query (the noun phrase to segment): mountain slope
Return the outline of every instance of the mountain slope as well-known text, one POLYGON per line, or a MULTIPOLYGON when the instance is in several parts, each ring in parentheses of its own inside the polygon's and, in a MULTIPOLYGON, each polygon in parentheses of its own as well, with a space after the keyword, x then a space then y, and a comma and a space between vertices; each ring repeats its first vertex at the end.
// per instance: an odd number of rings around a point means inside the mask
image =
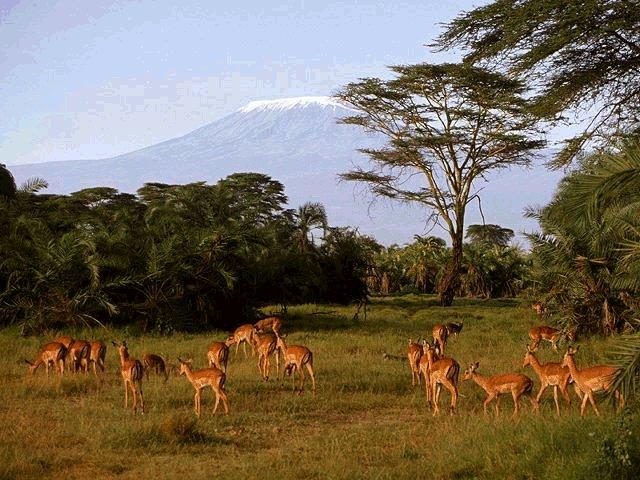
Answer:
MULTIPOLYGON (((352 184, 337 183, 337 174, 346 170, 355 162, 362 162, 365 158, 356 149, 377 144, 376 139, 353 126, 338 124, 338 119, 351 113, 349 109, 327 97, 301 97, 289 99, 253 102, 235 112, 185 135, 136 151, 108 159, 55 162, 14 166, 10 168, 19 183, 32 176, 44 177, 50 184, 49 193, 67 193, 94 186, 110 186, 132 193, 146 182, 183 183, 205 180, 213 182, 234 172, 251 171, 267 173, 285 184, 290 203, 294 207, 306 201, 319 201, 325 204, 332 224, 357 226, 364 233, 372 234, 385 243, 409 241, 414 233, 424 233, 424 214, 418 209, 381 202, 369 209, 369 203, 352 184)), ((548 199, 556 181, 549 181, 547 172, 539 169, 527 172, 517 170, 501 172, 484 191, 486 221, 520 229, 526 225, 521 216, 523 207, 531 203, 542 203, 548 199)), ((472 215, 469 222, 480 221, 472 215)))

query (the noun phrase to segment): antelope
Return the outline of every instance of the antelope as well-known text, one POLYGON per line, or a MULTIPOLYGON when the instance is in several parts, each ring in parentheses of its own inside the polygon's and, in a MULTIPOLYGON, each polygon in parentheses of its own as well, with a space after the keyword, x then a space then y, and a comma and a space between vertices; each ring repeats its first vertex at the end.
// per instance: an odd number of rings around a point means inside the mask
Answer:
POLYGON ((253 325, 249 324, 244 324, 236 328, 234 332, 225 342, 228 346, 236 344, 235 353, 237 355, 239 346, 242 342, 245 356, 246 359, 247 357, 246 347, 247 343, 252 349, 252 355, 255 355, 255 351, 253 348, 253 339, 256 334, 256 331, 253 325))
MULTIPOLYGON (((429 389, 430 382, 429 357, 425 354, 431 347, 427 340, 423 338, 423 355, 419 358, 418 363, 418 368, 419 376, 424 376, 425 392, 427 401, 430 405, 432 401, 430 394, 430 387, 429 389)), ((439 358, 438 354, 434 349, 432 358, 433 362, 439 358)))
POLYGON ((445 326, 447 330, 447 336, 453 335, 453 336, 457 338, 463 327, 463 322, 450 322, 445 325, 445 326))
POLYGON ((72 370, 75 374, 81 368, 85 374, 88 372, 88 367, 90 358, 91 348, 90 343, 84 340, 73 340, 68 349, 67 350, 67 359, 71 364, 72 370))
POLYGON ((313 354, 307 347, 298 345, 286 345, 284 338, 276 334, 277 342, 277 346, 283 354, 284 362, 284 368, 283 379, 285 374, 292 376, 293 384, 293 391, 296 392, 295 379, 295 371, 299 370, 301 381, 299 394, 303 393, 305 378, 303 367, 306 367, 312 379, 312 389, 315 394, 316 387, 313 366, 313 354))
POLYGON ((440 354, 444 355, 448 336, 449 332, 446 326, 442 324, 436 324, 433 328, 432 333, 433 339, 436 346, 438 347, 440 354))
POLYGON ((130 388, 133 395, 133 412, 137 412, 138 397, 139 397, 141 406, 142 414, 146 413, 145 412, 144 402, 142 388, 142 384, 144 373, 144 368, 142 364, 139 360, 130 357, 126 343, 124 341, 121 343, 112 342, 114 346, 118 347, 118 351, 120 359, 121 373, 123 380, 125 392, 124 407, 126 410, 128 407, 128 392, 130 388))
POLYGON ((557 344, 558 340, 564 336, 573 341, 573 336, 570 332, 564 333, 558 329, 547 326, 538 326, 530 329, 529 336, 533 343, 532 344, 531 348, 535 350, 542 340, 548 340, 552 345, 554 351, 558 351, 557 344))
MULTIPOLYGON (((580 348, 578 347, 574 348, 569 346, 562 362, 562 367, 568 367, 572 377, 577 386, 583 394, 580 412, 581 416, 584 416, 587 402, 590 402, 593 409, 598 416, 600 415, 595 402, 593 393, 600 391, 610 391, 613 387, 617 371, 619 370, 614 367, 605 365, 600 365, 587 368, 580 370, 576 367, 574 356, 580 348)), ((621 392, 616 388, 614 392, 615 397, 618 401, 620 409, 624 408, 625 400, 621 392)))
POLYGON ((560 410, 558 400, 558 387, 568 407, 570 406, 571 402, 567 389, 571 376, 569 369, 556 362, 550 362, 542 365, 534 354, 535 350, 527 344, 527 351, 524 358, 523 367, 530 365, 540 379, 541 383, 541 387, 535 400, 537 409, 539 407, 540 399, 545 389, 549 386, 553 387, 554 400, 557 414, 560 417, 560 410))
POLYGON ((429 384, 424 387, 429 389, 427 397, 433 399, 434 409, 434 417, 439 413, 439 397, 443 385, 451 394, 451 399, 450 412, 454 414, 457 403, 458 393, 457 385, 460 367, 457 361, 451 358, 445 357, 438 357, 434 348, 425 342, 424 356, 427 357, 426 366, 428 370, 429 380, 429 384))
POLYGON ((420 385, 421 381, 419 366, 419 361, 423 354, 423 347, 418 343, 414 343, 410 338, 409 341, 407 355, 409 365, 412 375, 412 386, 415 386, 417 378, 418 385, 420 385))
POLYGON ((217 368, 226 373, 229 353, 229 348, 225 342, 214 342, 208 347, 207 357, 210 368, 214 366, 217 368))
POLYGON ((169 375, 169 370, 167 364, 162 356, 150 353, 144 353, 142 362, 146 379, 149 380, 150 374, 149 376, 150 371, 154 371, 156 375, 162 375, 164 378, 164 383, 166 383, 168 379, 169 375))
POLYGON ((35 362, 29 362, 26 358, 24 361, 29 365, 28 369, 30 374, 32 374, 38 369, 40 365, 44 364, 47 378, 49 374, 49 365, 52 363, 61 376, 64 372, 64 358, 66 354, 66 349, 63 344, 56 342, 51 342, 43 345, 40 349, 35 362))
POLYGON ((531 392, 533 385, 533 381, 525 375, 513 373, 494 376, 485 376, 478 373, 479 361, 474 364, 470 364, 464 375, 463 381, 472 380, 480 386, 488 394, 483 404, 485 415, 489 414, 487 410, 489 403, 495 399, 496 401, 495 407, 497 416, 499 413, 499 395, 505 393, 511 393, 514 403, 514 410, 513 417, 517 416, 519 409, 519 400, 521 396, 531 392))
POLYGON ((254 328, 256 329, 257 333, 263 333, 269 330, 271 330, 274 334, 277 333, 279 334, 282 326, 282 319, 278 317, 272 316, 273 317, 268 317, 260 320, 254 324, 254 328))
POLYGON ((213 413, 216 413, 220 400, 222 400, 225 413, 228 414, 229 412, 228 400, 225 389, 226 374, 216 367, 212 367, 205 369, 193 371, 190 365, 190 361, 184 361, 179 358, 180 366, 180 375, 185 375, 188 381, 192 384, 196 391, 194 398, 194 411, 199 418, 201 414, 201 396, 202 390, 208 386, 211 387, 216 397, 213 413))
POLYGON ((93 366, 93 372, 97 377, 97 368, 98 366, 103 373, 105 369, 106 346, 104 342, 97 340, 90 342, 90 352, 89 361, 93 366))
POLYGON ((275 354, 276 362, 276 379, 279 375, 279 359, 277 337, 271 334, 264 334, 255 336, 255 348, 258 354, 258 366, 260 374, 263 380, 268 381, 270 369, 270 362, 269 357, 273 354, 275 354))

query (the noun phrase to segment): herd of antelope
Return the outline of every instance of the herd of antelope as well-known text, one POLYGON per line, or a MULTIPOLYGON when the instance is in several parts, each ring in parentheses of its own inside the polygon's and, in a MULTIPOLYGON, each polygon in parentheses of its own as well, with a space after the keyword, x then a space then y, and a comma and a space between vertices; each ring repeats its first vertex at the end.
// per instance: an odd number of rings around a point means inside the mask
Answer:
MULTIPOLYGON (((304 345, 286 345, 285 335, 281 335, 282 321, 279 317, 269 317, 252 324, 241 325, 224 341, 214 341, 205 353, 209 368, 193 370, 191 361, 178 358, 179 369, 165 360, 161 355, 146 353, 141 361, 131 357, 126 342, 111 342, 117 347, 125 393, 124 408, 128 408, 128 396, 131 391, 133 412, 145 411, 142 389, 143 378, 153 372, 167 380, 171 371, 184 375, 195 389, 194 408, 197 416, 201 415, 201 396, 204 389, 209 386, 215 394, 214 415, 222 401, 225 413, 230 412, 225 386, 230 346, 235 345, 235 355, 241 345, 247 359, 247 344, 257 358, 260 377, 267 382, 271 368, 271 357, 275 357, 276 377, 280 377, 280 356, 283 360, 282 379, 286 374, 292 377, 294 392, 303 393, 306 369, 311 378, 313 392, 316 388, 312 352, 304 345), (296 386, 296 371, 301 383, 296 386)), ((558 341, 564 337, 573 341, 573 336, 553 327, 539 326, 528 331, 531 343, 526 346, 523 367, 530 366, 540 379, 541 387, 532 404, 535 410, 539 409, 540 400, 547 387, 553 387, 556 415, 560 415, 558 389, 568 407, 571 402, 568 387, 572 382, 576 394, 581 400, 580 412, 583 417, 589 402, 595 413, 600 415, 593 394, 600 391, 611 391, 615 382, 616 368, 602 365, 579 369, 573 359, 579 348, 569 347, 561 362, 540 363, 535 354, 542 340, 550 342, 554 351, 558 351, 558 341)), ((433 415, 439 414, 439 399, 442 387, 450 392, 450 413, 456 412, 460 366, 455 359, 445 356, 447 341, 452 336, 457 337, 463 329, 463 323, 436 324, 432 329, 433 346, 425 339, 422 343, 409 340, 407 355, 412 376, 412 385, 424 383, 428 404, 433 407, 433 415)), ((63 336, 42 346, 35 362, 27 361, 31 374, 44 364, 47 376, 52 365, 61 376, 66 367, 75 373, 81 371, 87 373, 92 364, 95 376, 105 369, 106 344, 98 340, 90 342, 63 336)), ((483 405, 485 415, 490 403, 495 400, 495 410, 498 415, 500 395, 510 393, 514 403, 514 416, 518 415, 520 397, 533 391, 533 380, 524 374, 515 373, 487 376, 478 373, 479 362, 469 364, 462 380, 472 380, 487 393, 483 405)), ((613 392, 621 408, 625 405, 623 395, 617 389, 613 392)), ((537 302, 533 307, 539 314, 545 310, 537 302)))
MULTIPOLYGON (((569 384, 573 383, 576 394, 581 401, 580 413, 582 417, 589 402, 595 413, 600 414, 595 402, 594 393, 602 391, 609 392, 613 390, 617 368, 605 365, 600 365, 582 369, 577 366, 574 357, 579 349, 569 346, 561 362, 540 363, 536 356, 536 352, 542 340, 548 341, 557 353, 558 349, 557 343, 562 337, 573 340, 573 335, 549 326, 541 326, 530 329, 529 334, 532 343, 526 346, 523 367, 530 366, 540 379, 541 387, 532 403, 534 410, 538 409, 543 392, 551 386, 553 390, 556 412, 559 417, 558 388, 568 407, 571 402, 568 391, 569 384)), ((458 381, 460 366, 456 360, 445 356, 447 341, 451 335, 457 336, 462 331, 463 323, 436 324, 432 329, 433 345, 424 339, 422 344, 409 340, 407 355, 412 377, 412 385, 424 383, 428 404, 433 407, 433 414, 437 415, 439 411, 439 398, 442 387, 446 388, 451 394, 450 413, 455 411, 458 399, 458 381)), ((495 411, 499 414, 499 400, 501 394, 511 394, 514 404, 513 416, 518 415, 520 397, 533 391, 533 380, 524 374, 512 373, 490 376, 481 375, 478 371, 479 363, 475 362, 469 365, 464 374, 463 380, 471 380, 481 387, 487 394, 483 403, 484 413, 488 414, 488 405, 495 400, 495 411)), ((620 408, 624 408, 624 398, 618 389, 613 392, 620 408)), ((539 315, 544 311, 541 304, 536 303, 533 307, 539 315)))
MULTIPOLYGON (((192 361, 178 358, 179 366, 178 374, 185 376, 195 389, 194 409, 197 416, 201 415, 201 396, 204 389, 209 386, 215 394, 214 415, 221 400, 226 414, 230 411, 225 386, 230 345, 236 345, 235 354, 242 343, 246 359, 247 355, 246 346, 249 345, 253 354, 258 356, 258 367, 261 378, 266 381, 270 374, 270 357, 275 356, 277 378, 280 374, 280 355, 283 359, 283 375, 290 375, 293 380, 293 390, 303 393, 305 381, 305 367, 311 378, 313 392, 316 387, 313 366, 313 353, 304 345, 288 345, 285 341, 286 335, 281 335, 282 321, 279 317, 269 317, 252 324, 241 325, 224 341, 215 341, 209 347, 205 356, 210 367, 193 371, 192 361), (296 386, 296 371, 299 375, 300 385, 296 386)), ((32 374, 43 364, 48 377, 50 366, 53 366, 59 375, 64 375, 65 365, 75 373, 80 371, 87 373, 91 364, 96 376, 105 370, 106 344, 98 340, 90 342, 66 336, 62 336, 42 346, 35 361, 31 362, 25 359, 32 374)), ((148 380, 151 371, 162 377, 167 381, 171 371, 175 371, 175 366, 165 360, 163 356, 147 352, 141 361, 130 356, 126 342, 111 342, 117 348, 124 387, 124 409, 128 408, 129 391, 132 396, 132 406, 134 413, 139 410, 144 414, 145 410, 142 383, 145 376, 148 380)))

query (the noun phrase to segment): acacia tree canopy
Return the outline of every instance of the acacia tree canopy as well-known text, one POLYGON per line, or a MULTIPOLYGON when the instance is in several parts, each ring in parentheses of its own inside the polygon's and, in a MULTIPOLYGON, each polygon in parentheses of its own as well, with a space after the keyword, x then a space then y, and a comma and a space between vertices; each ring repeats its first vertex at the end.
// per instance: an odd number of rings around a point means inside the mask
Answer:
POLYGON ((434 45, 442 49, 466 48, 465 63, 484 65, 497 65, 528 83, 535 91, 533 106, 540 119, 554 123, 565 120, 567 115, 573 116, 576 123, 586 122, 581 133, 565 141, 564 147, 550 164, 556 167, 565 166, 583 152, 586 146, 605 144, 613 137, 638 133, 640 125, 640 3, 636 0, 495 0, 489 4, 463 13, 450 23, 434 45))
POLYGON ((443 306, 451 304, 461 265, 465 214, 468 204, 478 198, 475 182, 489 171, 513 165, 526 165, 531 162, 534 150, 544 145, 533 125, 535 121, 523 96, 523 83, 486 69, 464 64, 418 64, 390 67, 396 75, 392 80, 369 78, 346 85, 336 97, 357 110, 358 114, 343 119, 344 123, 357 125, 383 136, 387 141, 383 148, 361 150, 372 160, 368 169, 358 167, 342 175, 343 179, 366 183, 375 195, 407 202, 419 202, 430 211, 430 220, 442 226, 452 239, 453 254, 448 274, 444 276, 438 288, 443 306), (415 178, 422 178, 418 185, 415 178))

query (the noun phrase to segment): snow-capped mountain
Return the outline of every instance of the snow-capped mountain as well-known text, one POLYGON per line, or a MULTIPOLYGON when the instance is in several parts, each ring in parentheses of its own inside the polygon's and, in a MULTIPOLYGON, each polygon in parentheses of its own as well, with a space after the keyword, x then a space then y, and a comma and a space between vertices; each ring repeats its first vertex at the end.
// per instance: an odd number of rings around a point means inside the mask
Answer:
MULTIPOLYGON (((284 183, 292 208, 308 201, 319 201, 326 205, 330 222, 334 225, 352 225, 386 243, 409 241, 415 233, 423 234, 425 213, 418 209, 381 202, 371 207, 361 193, 362 189, 351 184, 338 182, 337 174, 349 170, 353 163, 362 163, 365 157, 356 150, 381 142, 357 127, 338 123, 339 119, 354 112, 330 97, 299 97, 251 102, 235 112, 185 135, 133 152, 107 159, 68 161, 12 166, 11 170, 18 183, 35 176, 47 179, 50 193, 67 193, 94 186, 111 186, 123 191, 134 192, 146 182, 185 183, 204 180, 212 183, 234 172, 263 172, 284 183)), ((541 169, 525 172, 519 169, 502 173, 486 188, 484 210, 488 221, 520 230, 526 224, 520 215, 525 205, 547 201, 555 184, 547 179, 548 173, 541 169)))

